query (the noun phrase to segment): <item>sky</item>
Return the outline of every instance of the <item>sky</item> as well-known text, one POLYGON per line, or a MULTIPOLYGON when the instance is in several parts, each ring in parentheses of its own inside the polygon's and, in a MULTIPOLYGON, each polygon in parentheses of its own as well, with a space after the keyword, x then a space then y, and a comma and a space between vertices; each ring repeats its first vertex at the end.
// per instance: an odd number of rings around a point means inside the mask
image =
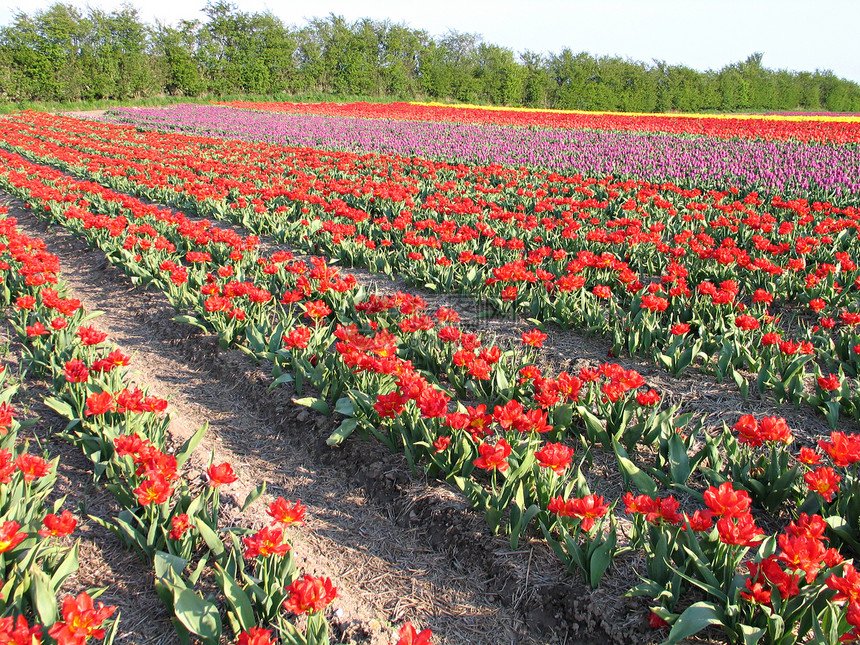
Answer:
MULTIPOLYGON (((432 0, 428 2, 407 2, 403 0, 317 0, 313 2, 279 2, 275 0, 233 0, 243 12, 270 11, 289 24, 302 26, 307 19, 335 13, 351 21, 361 18, 386 19, 438 35, 454 30, 481 34, 484 41, 520 51, 557 52, 566 47, 598 56, 616 56, 649 62, 660 60, 672 64, 683 64, 699 70, 718 69, 727 64, 744 60, 753 52, 762 52, 765 67, 798 71, 831 70, 838 76, 860 83, 860 2, 856 0, 526 0, 432 0)), ((163 0, 130 0, 146 22, 174 23, 181 19, 203 19, 204 0, 191 1, 163 0)), ((53 0, 0 0, 0 24, 7 25, 18 10, 32 13, 53 4, 53 0)), ((66 0, 84 10, 88 6, 109 10, 119 7, 122 0, 66 0)))

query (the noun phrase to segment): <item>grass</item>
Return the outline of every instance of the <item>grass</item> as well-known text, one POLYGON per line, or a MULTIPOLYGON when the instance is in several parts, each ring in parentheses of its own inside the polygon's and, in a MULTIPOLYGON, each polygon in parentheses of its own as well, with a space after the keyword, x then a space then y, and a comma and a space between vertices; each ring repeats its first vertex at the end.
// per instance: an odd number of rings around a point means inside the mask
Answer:
POLYGON ((148 107, 184 103, 206 104, 213 101, 302 102, 358 102, 385 103, 397 101, 406 101, 411 99, 401 96, 386 96, 338 95, 315 92, 309 93, 290 94, 286 92, 266 95, 243 94, 223 95, 205 94, 197 96, 180 96, 164 95, 116 100, 112 99, 72 101, 32 101, 0 103, 0 114, 7 114, 24 110, 35 110, 45 112, 55 112, 101 110, 117 107, 148 107))

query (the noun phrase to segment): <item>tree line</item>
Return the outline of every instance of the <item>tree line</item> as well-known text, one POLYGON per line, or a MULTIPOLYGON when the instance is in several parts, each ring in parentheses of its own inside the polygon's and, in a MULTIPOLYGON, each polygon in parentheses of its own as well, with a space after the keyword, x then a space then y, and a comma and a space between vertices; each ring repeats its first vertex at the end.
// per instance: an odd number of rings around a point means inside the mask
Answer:
POLYGON ((659 112, 808 110, 813 111, 860 112, 860 84, 836 77, 831 71, 800 72, 765 68, 761 52, 716 71, 700 71, 659 61, 648 63, 616 57, 597 57, 567 48, 557 53, 519 52, 483 41, 479 35, 453 31, 435 37, 406 25, 368 19, 350 22, 337 15, 311 19, 303 26, 286 25, 272 13, 243 12, 229 2, 218 0, 204 7, 205 20, 147 24, 130 4, 112 12, 91 8, 83 13, 70 4, 57 3, 42 12, 16 14, 9 25, 0 28, 0 100, 11 102, 117 100, 164 95, 184 96, 254 94, 321 94, 437 100, 567 109, 659 112))

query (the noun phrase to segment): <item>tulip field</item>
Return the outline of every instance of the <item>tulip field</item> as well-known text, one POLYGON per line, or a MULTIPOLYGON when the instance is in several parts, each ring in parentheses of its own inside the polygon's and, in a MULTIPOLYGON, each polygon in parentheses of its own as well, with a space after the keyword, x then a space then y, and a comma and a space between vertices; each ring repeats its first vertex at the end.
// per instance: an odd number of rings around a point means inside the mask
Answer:
MULTIPOLYGON (((135 291, 158 293, 189 333, 213 336, 222 350, 249 357, 269 373, 269 389, 289 391, 293 404, 326 421, 325 451, 367 441, 400 456, 403 474, 436 482, 461 500, 510 553, 547 553, 539 566, 561 577, 570 595, 613 593, 640 622, 636 643, 707 642, 780 645, 860 641, 860 481, 860 117, 815 115, 650 115, 405 104, 230 104, 113 109, 94 119, 22 111, 0 119, 0 187, 53 230, 66 232, 126 274, 135 291), (707 411, 683 393, 699 387, 719 390, 722 403, 707 411), (559 356, 585 345, 601 348, 600 361, 559 356)), ((266 494, 266 482, 216 459, 195 475, 206 426, 179 443, 168 430, 170 406, 131 377, 134 361, 97 329, 65 280, 49 244, 20 232, 14 217, 0 219, 0 274, 17 380, 45 383, 44 404, 69 424, 59 436, 86 455, 94 480, 109 490, 122 510, 94 520, 139 556, 175 628, 176 642, 319 645, 348 641, 334 628, 339 581, 302 570, 295 558, 306 510, 298 499, 266 494), (244 525, 225 509, 221 493, 243 477, 252 487, 240 507, 266 506, 265 526, 244 525)), ((0 392, 0 580, 0 643, 120 642, 124 617, 86 591, 65 595, 63 584, 78 568, 74 515, 50 494, 58 465, 20 440, 15 385, 0 392)), ((446 642, 428 618, 392 623, 384 641, 399 645, 446 642)), ((550 627, 532 642, 569 642, 550 627)), ((579 630, 581 642, 608 638, 579 630)))

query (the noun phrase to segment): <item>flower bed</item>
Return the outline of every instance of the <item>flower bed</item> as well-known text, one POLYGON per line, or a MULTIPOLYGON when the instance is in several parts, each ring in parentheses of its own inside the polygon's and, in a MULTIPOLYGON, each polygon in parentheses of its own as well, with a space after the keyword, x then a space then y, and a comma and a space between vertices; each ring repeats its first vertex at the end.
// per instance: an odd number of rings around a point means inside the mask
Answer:
POLYGON ((860 194, 860 151, 857 147, 746 138, 728 140, 666 133, 593 129, 539 129, 468 122, 414 121, 395 119, 363 119, 350 116, 232 109, 221 105, 181 105, 157 108, 119 108, 110 110, 104 119, 138 127, 200 135, 266 141, 285 145, 422 157, 454 163, 489 164, 536 167, 569 174, 581 173, 587 176, 644 179, 654 182, 672 182, 687 188, 714 188, 722 190, 735 186, 743 190, 777 194, 801 192, 823 199, 860 194))
POLYGON ((378 119, 382 118, 423 121, 447 121, 459 123, 510 125, 529 127, 664 132, 678 134, 693 134, 719 138, 759 138, 767 140, 785 140, 816 141, 842 144, 860 142, 860 116, 724 115, 682 114, 675 115, 630 113, 594 112, 413 103, 347 103, 264 103, 235 101, 220 104, 244 109, 378 119))

